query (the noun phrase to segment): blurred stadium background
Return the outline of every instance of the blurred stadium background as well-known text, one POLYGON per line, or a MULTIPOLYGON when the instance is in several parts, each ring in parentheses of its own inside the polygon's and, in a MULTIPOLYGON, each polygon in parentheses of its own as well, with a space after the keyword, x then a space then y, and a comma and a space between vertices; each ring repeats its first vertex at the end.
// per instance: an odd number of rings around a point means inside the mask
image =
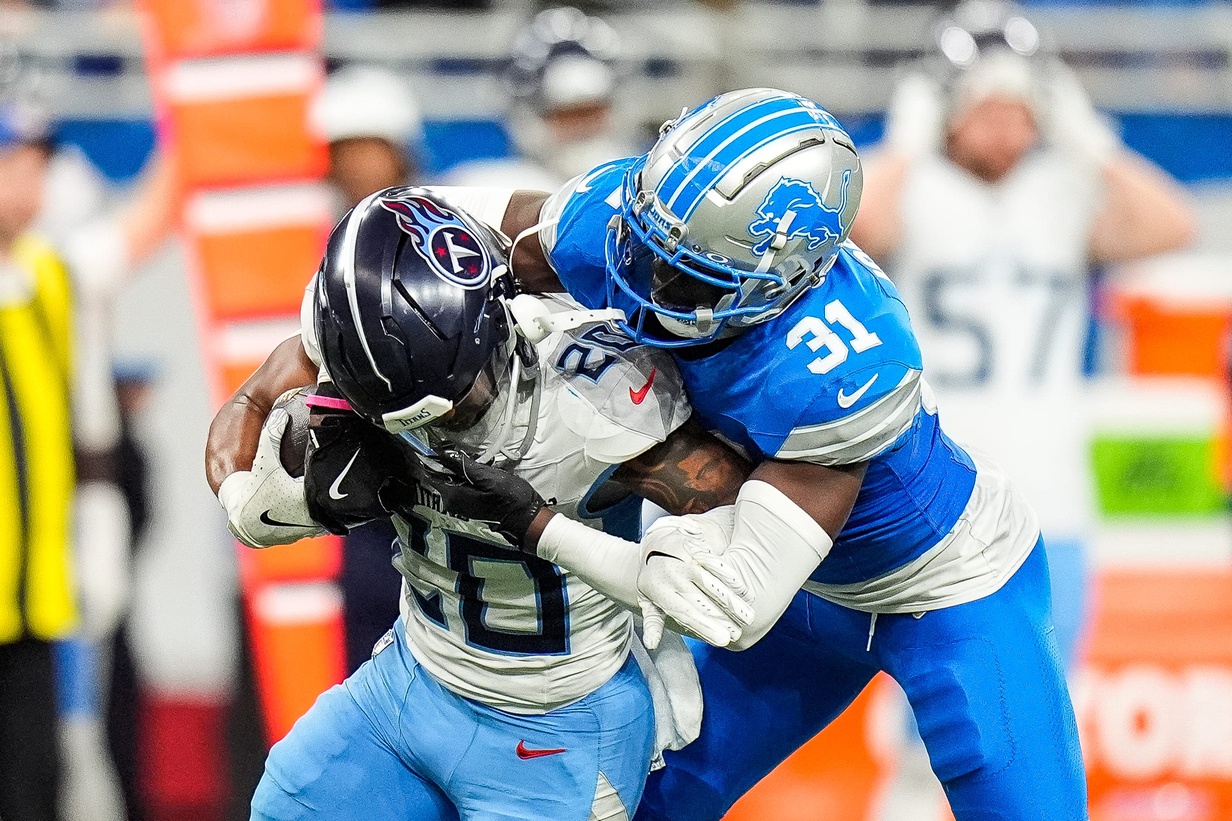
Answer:
MULTIPOLYGON (((178 171, 177 232, 117 295, 110 317, 111 365, 120 383, 145 389, 144 401, 130 403, 132 438, 148 466, 148 523, 133 554, 125 629, 133 667, 112 695, 113 722, 121 729, 109 755, 127 788, 127 817, 151 820, 244 818, 266 746, 344 669, 336 542, 238 554, 200 469, 205 435, 213 410, 278 341, 296 330, 298 301, 332 217, 323 130, 307 116, 328 72, 356 63, 388 69, 406 85, 418 110, 402 128, 420 181, 454 180, 476 162, 511 157, 520 146, 506 74, 514 37, 544 5, 518 0, 439 3, 385 0, 199 0, 0 2, 0 80, 46 107, 56 150, 79 159, 54 194, 65 219, 84 219, 80 209, 123 208, 158 143, 178 171)), ((1074 688, 1097 821, 1213 821, 1232 818, 1232 521, 1228 513, 1228 384, 1232 323, 1232 5, 1223 2, 1115 3, 1048 0, 1024 7, 1130 146, 1183 182, 1200 223, 1197 242, 1184 252, 1099 272, 1088 360, 1097 430, 1090 449, 1102 516, 1094 550, 1094 618, 1074 688)), ((606 20, 620 41, 614 54, 615 116, 627 145, 646 146, 663 120, 723 89, 765 84, 813 96, 837 115, 862 149, 880 140, 889 96, 903 64, 933 51, 933 23, 943 6, 855 0, 609 1, 577 4, 606 20)), ((857 819, 885 817, 885 792, 898 766, 903 722, 889 686, 877 686, 830 730, 774 775, 733 814, 742 819, 857 819)), ((70 772, 82 791, 71 819, 122 819, 124 802, 102 800, 101 774, 70 772)), ((63 701, 65 713, 102 714, 90 693, 63 701)), ((909 820, 938 817, 923 801, 909 820)), ((69 762, 88 770, 99 756, 69 762)))

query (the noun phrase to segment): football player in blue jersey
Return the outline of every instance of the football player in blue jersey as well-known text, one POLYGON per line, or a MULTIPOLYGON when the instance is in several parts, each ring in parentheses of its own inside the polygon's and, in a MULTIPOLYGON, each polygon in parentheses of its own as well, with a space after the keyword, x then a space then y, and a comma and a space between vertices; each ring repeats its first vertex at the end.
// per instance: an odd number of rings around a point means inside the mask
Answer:
MULTIPOLYGON (((509 213, 533 213, 541 243, 522 249, 515 268, 523 282, 548 290, 558 282, 588 307, 624 310, 623 330, 640 341, 674 350, 695 413, 709 428, 760 462, 732 506, 702 515, 723 525, 728 543, 711 546, 740 572, 758 611, 733 651, 694 647, 708 708, 700 737, 651 777, 638 819, 719 819, 744 792, 841 712, 880 670, 904 687, 956 819, 1086 819, 1084 776, 1074 717, 1052 633, 1047 559, 1034 513, 997 467, 955 445, 941 429, 906 310, 891 282, 847 237, 860 201, 861 167, 851 139, 831 116, 811 100, 765 88, 723 94, 668 124, 648 155, 601 165, 545 201, 537 213, 528 194, 511 197, 504 228, 526 231, 509 213)), ((643 539, 643 582, 658 581, 695 529, 689 517, 670 517, 653 524, 643 539)), ((657 594, 645 603, 648 639, 661 612, 657 594)))
MULTIPOLYGON (((889 673, 905 690, 956 819, 1086 819, 1085 783, 1074 717, 1052 634, 1047 559, 1033 512, 996 466, 952 443, 940 426, 908 315, 892 284, 847 237, 861 197, 861 168, 853 143, 834 118, 809 99, 766 88, 725 93, 668 123, 648 155, 603 164, 552 195, 476 189, 448 191, 451 201, 517 240, 512 269, 525 288, 568 291, 587 307, 621 309, 623 330, 641 342, 672 349, 697 419, 758 462, 734 503, 701 515, 663 518, 644 534, 641 580, 648 634, 664 613, 689 628, 687 614, 674 611, 664 581, 692 544, 705 543, 739 573, 757 612, 732 651, 693 646, 707 705, 700 737, 650 777, 638 819, 718 819, 755 783, 846 708, 879 670, 889 673), (708 544, 714 525, 727 535, 722 544, 708 544)), ((213 458, 238 462, 250 458, 242 443, 260 423, 239 416, 227 423, 238 435, 218 443, 213 458)), ((275 362, 264 390, 279 388, 275 362)))

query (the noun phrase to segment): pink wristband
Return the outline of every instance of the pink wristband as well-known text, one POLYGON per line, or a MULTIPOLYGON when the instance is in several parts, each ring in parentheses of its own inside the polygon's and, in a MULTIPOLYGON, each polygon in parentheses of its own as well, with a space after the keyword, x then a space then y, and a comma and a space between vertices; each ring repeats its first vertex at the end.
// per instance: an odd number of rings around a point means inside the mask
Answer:
POLYGON ((346 400, 342 398, 317 395, 311 395, 306 398, 305 403, 306 407, 321 407, 336 410, 354 412, 351 404, 346 400))

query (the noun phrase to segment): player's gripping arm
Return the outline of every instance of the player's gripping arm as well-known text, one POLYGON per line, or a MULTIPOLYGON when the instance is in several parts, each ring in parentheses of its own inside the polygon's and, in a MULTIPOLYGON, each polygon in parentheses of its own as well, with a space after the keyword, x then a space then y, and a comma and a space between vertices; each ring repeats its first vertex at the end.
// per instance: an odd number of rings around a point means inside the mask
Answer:
POLYGON ((207 439, 206 460, 207 481, 227 512, 228 527, 240 541, 251 547, 265 547, 292 542, 321 533, 321 528, 309 518, 303 503, 303 479, 288 475, 280 459, 280 445, 290 418, 284 410, 270 411, 284 391, 316 383, 318 368, 304 353, 298 335, 284 341, 222 407, 212 422, 207 439))
MULTIPOLYGON (((437 493, 448 513, 488 522, 514 546, 569 570, 595 589, 629 609, 639 610, 638 580, 642 553, 640 545, 604 533, 553 511, 529 483, 513 473, 478 464, 460 455, 441 455, 450 473, 429 472, 420 481, 437 493)), ((635 493, 677 513, 706 510, 716 506, 731 505, 751 465, 690 420, 670 434, 665 441, 624 462, 611 477, 635 493)), ((671 597, 675 612, 682 612, 692 634, 721 647, 735 640, 753 613, 721 561, 699 547, 677 561, 670 573, 671 597)), ((713 533, 712 541, 722 541, 722 533, 713 533)))
POLYGON ((745 591, 745 598, 754 605, 752 617, 743 628, 741 637, 732 643, 733 650, 747 649, 768 632, 833 545, 833 535, 840 532, 852 510, 864 476, 866 463, 826 466, 803 461, 767 460, 758 465, 738 492, 734 506, 717 509, 703 516, 665 517, 650 527, 643 538, 644 567, 639 578, 639 589, 645 600, 642 610, 647 619, 647 646, 652 646, 657 609, 687 628, 687 614, 675 611, 661 577, 671 566, 672 549, 704 550, 721 556, 732 577, 732 587, 745 591), (699 530, 700 520, 707 520, 706 526, 699 530))
POLYGON ((262 428, 277 398, 289 389, 317 383, 318 369, 307 355, 297 334, 281 343, 264 362, 220 409, 211 423, 206 444, 206 476, 212 490, 217 494, 224 480, 236 472, 250 470, 256 457, 262 428))
POLYGON ((703 515, 673 516, 660 519, 647 530, 642 541, 644 563, 638 584, 641 595, 647 647, 653 647, 665 615, 689 630, 689 614, 677 609, 669 575, 680 555, 700 551, 721 556, 726 570, 733 576, 728 583, 753 605, 753 614, 731 646, 736 650, 748 649, 768 632, 833 545, 833 535, 840 532, 853 507, 865 473, 866 462, 827 467, 809 462, 771 459, 760 463, 737 492, 734 506, 718 508, 703 515))
MULTIPOLYGON (((739 491, 733 511, 725 519, 715 512, 705 516, 726 529, 727 543, 706 542, 702 547, 722 557, 726 567, 737 576, 735 587, 746 589, 756 611, 734 647, 742 650, 759 640, 776 622, 805 581, 828 555, 854 506, 870 460, 893 447, 927 403, 914 349, 904 345, 896 355, 868 360, 859 372, 894 377, 884 381, 885 390, 870 389, 850 408, 841 411, 834 382, 818 384, 815 401, 802 412, 784 439, 765 440, 765 451, 775 455, 759 464, 739 491)), ((662 574, 670 562, 654 553, 667 551, 661 545, 698 543, 691 516, 662 518, 648 529, 642 540, 645 562, 638 585, 645 599, 685 626, 682 614, 674 613, 662 596, 662 574)), ((888 322, 881 327, 887 341, 896 330, 888 322)), ((901 338, 897 342, 914 345, 913 339, 901 338)), ((768 408, 772 416, 783 408, 768 408)), ((717 531, 708 529, 707 540, 717 531)))

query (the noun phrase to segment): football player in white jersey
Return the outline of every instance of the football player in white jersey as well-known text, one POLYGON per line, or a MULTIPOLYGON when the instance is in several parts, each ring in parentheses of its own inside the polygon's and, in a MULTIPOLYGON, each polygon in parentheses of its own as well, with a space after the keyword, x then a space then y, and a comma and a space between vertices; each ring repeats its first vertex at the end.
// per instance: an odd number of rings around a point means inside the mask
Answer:
MULTIPOLYGON (((663 678, 692 681, 676 704, 652 704, 651 691, 630 652, 641 548, 597 529, 638 492, 679 512, 730 503, 748 464, 692 425, 677 370, 668 358, 608 329, 567 299, 515 298, 502 243, 495 234, 425 189, 394 188, 366 197, 337 227, 305 303, 303 343, 323 384, 312 398, 312 438, 304 480, 291 479, 277 458, 286 412, 270 414, 253 468, 228 475, 218 491, 236 536, 254 547, 287 542, 328 528, 339 533, 379 515, 392 515, 402 543, 394 563, 404 576, 402 616, 365 665, 343 684, 328 691, 272 751, 253 802, 253 818, 628 818, 636 807, 655 746, 678 746, 697 734, 700 700, 691 658, 681 644, 663 678), (552 505, 486 506, 465 519, 441 511, 465 509, 470 486, 454 481, 445 465, 465 470, 472 481, 500 482, 506 470, 525 480, 552 505)), ((692 577, 701 637, 720 646, 738 638, 749 608, 725 584, 722 560, 682 556, 677 572, 692 577)))
POLYGON ((1059 645, 1066 660, 1073 659, 1080 632, 1082 591, 1081 547, 1093 527, 1094 514, 1083 391, 1092 266, 1178 249, 1192 240, 1195 220, 1182 191, 1170 178, 1127 149, 1092 106, 1071 71, 1041 50, 1037 29, 1013 6, 988 0, 974 0, 959 7, 936 31, 944 68, 939 77, 921 71, 904 78, 895 92, 882 145, 866 162, 864 200, 851 235, 892 277, 911 313, 929 377, 948 431, 961 441, 990 454, 1014 479, 1037 510, 1050 555, 1059 645))

